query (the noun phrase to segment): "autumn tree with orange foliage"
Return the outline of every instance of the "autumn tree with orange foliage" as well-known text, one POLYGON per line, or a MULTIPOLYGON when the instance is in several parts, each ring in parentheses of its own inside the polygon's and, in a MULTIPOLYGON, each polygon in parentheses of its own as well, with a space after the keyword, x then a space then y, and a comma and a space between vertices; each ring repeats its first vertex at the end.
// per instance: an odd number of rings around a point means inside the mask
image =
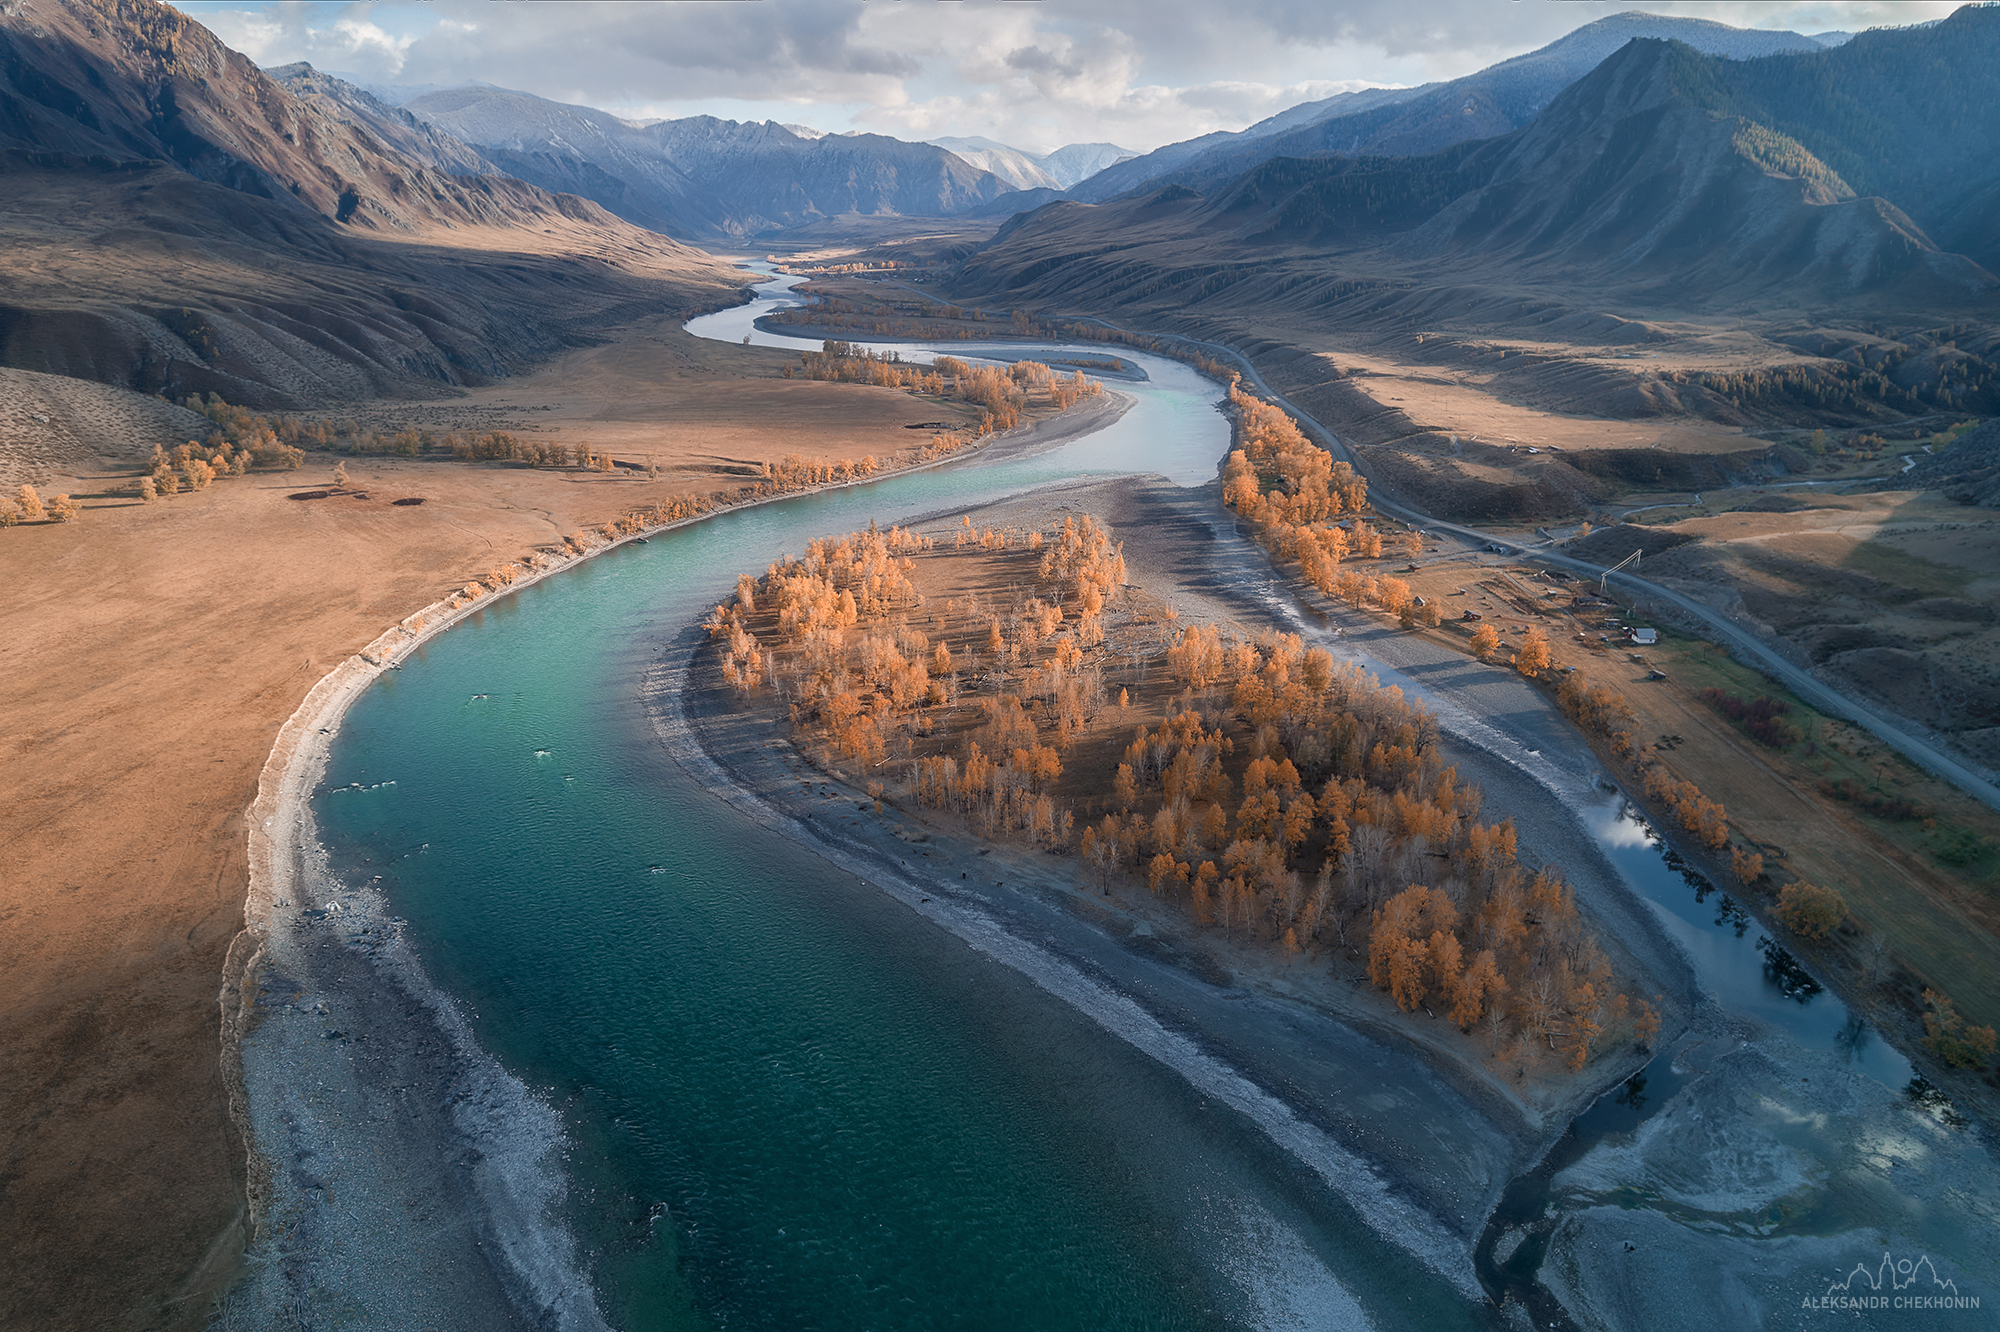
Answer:
POLYGON ((1701 844, 1710 850, 1719 851, 1729 842, 1726 810, 1721 804, 1704 798, 1693 783, 1676 778, 1663 767, 1655 765, 1647 770, 1644 777, 1644 787, 1648 796, 1665 806, 1684 830, 1694 835, 1701 844))

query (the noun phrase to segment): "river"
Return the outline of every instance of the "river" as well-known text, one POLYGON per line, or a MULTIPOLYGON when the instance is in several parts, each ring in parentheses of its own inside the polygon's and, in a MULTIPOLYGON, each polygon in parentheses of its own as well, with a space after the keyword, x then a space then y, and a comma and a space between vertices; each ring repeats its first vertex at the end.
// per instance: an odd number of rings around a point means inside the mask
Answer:
MULTIPOLYGON (((1125 352, 1145 378, 1113 385, 1135 403, 1107 430, 1041 454, 970 457, 914 474, 735 511, 619 549, 495 602, 382 677, 345 715, 313 811, 335 875, 393 912, 393 933, 498 1072, 478 1155, 507 1164, 526 1227, 559 1230, 545 1273, 551 1324, 640 1328, 1095 1328, 1491 1326, 1489 1310, 1384 1241, 1368 1218, 1299 1178, 1299 1167, 1234 1109, 1038 984, 721 801, 662 752, 635 699, 658 655, 732 580, 819 535, 908 520, 1094 474, 1156 473, 1183 487, 1211 481, 1228 439, 1217 387, 1174 360, 1125 352)), ((1717 923, 1617 802, 1606 796, 1591 832, 1689 945, 1705 983, 1817 1047, 1842 1033, 1867 1074, 1893 1084, 1909 1074, 1891 1050, 1858 1046, 1838 1002, 1771 971, 1726 915, 1717 923)), ((772 283, 761 302, 690 322, 698 335, 815 347, 753 328, 786 284, 772 283)), ((979 356, 977 345, 900 346, 905 355, 979 356)))

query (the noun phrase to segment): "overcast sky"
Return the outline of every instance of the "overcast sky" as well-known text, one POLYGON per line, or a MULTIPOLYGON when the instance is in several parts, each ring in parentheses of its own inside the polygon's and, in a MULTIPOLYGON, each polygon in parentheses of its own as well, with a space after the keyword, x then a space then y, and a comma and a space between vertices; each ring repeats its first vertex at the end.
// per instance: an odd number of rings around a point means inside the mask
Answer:
MULTIPOLYGON (((308 0, 187 0, 178 6, 264 66, 296 61, 382 83, 449 85, 477 80, 637 118, 693 115, 803 123, 828 131, 863 129, 910 139, 979 134, 1039 153, 1071 142, 1108 141, 1139 151, 1218 129, 1237 129, 1293 104, 1361 86, 1414 84, 1458 76, 1539 46, 1617 8, 1603 0, 779 0, 507 0, 387 0, 349 3, 308 0)), ((1755 27, 1812 33, 1923 21, 1949 14, 1958 0, 1687 0, 1634 7, 1755 27)))

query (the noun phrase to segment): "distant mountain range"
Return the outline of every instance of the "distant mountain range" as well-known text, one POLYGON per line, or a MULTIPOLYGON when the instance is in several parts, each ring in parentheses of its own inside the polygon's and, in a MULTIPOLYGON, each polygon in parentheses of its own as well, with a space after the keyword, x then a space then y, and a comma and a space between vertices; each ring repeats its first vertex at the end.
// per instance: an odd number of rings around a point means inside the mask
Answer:
POLYGON ((1137 156, 1133 152, 1108 143, 1073 143, 1046 155, 1034 155, 983 137, 933 139, 928 142, 947 149, 974 166, 991 172, 1019 190, 1047 189, 1061 191, 1075 185, 1118 162, 1137 156))
POLYGON ((235 400, 281 402, 362 396, 507 374, 625 311, 661 308, 660 283, 717 294, 728 286, 718 266, 666 237, 737 241, 840 216, 1014 216, 964 267, 967 286, 1072 308, 1140 307, 1184 319, 1211 303, 1345 301, 1368 272, 1407 293, 1454 281, 1561 286, 1678 309, 1823 302, 1991 309, 2000 243, 2000 10, 1970 6, 1939 22, 1824 41, 1630 13, 1606 17, 1547 47, 1464 79, 1423 88, 1363 90, 1292 108, 1237 135, 1212 135, 1128 160, 1115 144, 1077 144, 1041 157, 977 138, 930 143, 702 117, 641 123, 490 86, 373 92, 300 63, 265 73, 156 0, 6 0, 0 6, 0 211, 0 363, 159 390, 214 389, 235 400))
POLYGON ((686 239, 731 241, 843 214, 944 216, 970 212, 1016 189, 1064 189, 1133 154, 1110 143, 1073 144, 1046 155, 1033 155, 987 139, 943 139, 920 145, 870 133, 829 134, 804 125, 736 122, 707 117, 634 122, 598 110, 479 83, 449 88, 366 85, 298 63, 268 71, 298 96, 313 97, 440 169, 495 172, 589 199, 631 222, 686 239))
POLYGON ((634 223, 686 239, 736 241, 837 215, 1007 216, 1063 197, 1095 202, 1172 183, 1207 191, 1273 157, 1412 156, 1513 131, 1527 125, 1557 95, 1634 37, 1667 38, 1737 62, 1777 54, 1823 51, 1846 34, 1822 41, 1792 33, 1745 30, 1710 21, 1628 13, 1597 19, 1543 48, 1460 79, 1416 88, 1366 89, 1295 106, 1239 132, 1217 132, 1138 155, 1108 143, 1074 144, 1042 156, 982 137, 944 138, 917 145, 878 135, 829 135, 802 125, 748 124, 705 117, 642 123, 481 83, 453 88, 367 87, 297 65, 273 72, 295 92, 322 96, 440 169, 473 162, 553 190, 579 195, 634 223), (463 149, 410 139, 413 120, 463 149))
POLYGON ((1649 37, 1628 41, 1514 132, 1411 156, 1274 157, 1201 193, 1177 182, 1095 206, 1062 201, 1016 218, 966 264, 966 279, 1015 299, 1041 297, 1096 308, 1165 292, 1181 311, 1261 289, 1296 291, 1293 256, 1398 274, 1396 285, 1505 280, 1565 285, 1672 309, 1871 300, 1881 307, 1990 309, 2000 284, 1984 265, 2000 262, 2000 155, 2000 9, 1967 7, 1934 26, 1866 32, 1846 42, 1740 61, 1649 37))
POLYGON ((804 136, 775 122, 745 123, 703 116, 636 125, 605 113, 498 88, 476 86, 428 93, 405 102, 402 108, 478 149, 511 174, 545 187, 579 194, 634 222, 684 238, 736 240, 838 214, 949 216, 1007 193, 1006 182, 941 148, 870 134, 804 136))
POLYGON ((1795 33, 1747 30, 1705 20, 1622 12, 1588 23, 1547 46, 1456 80, 1412 89, 1380 89, 1349 93, 1297 106, 1235 134, 1218 133, 1171 145, 1104 170, 1069 192, 1071 197, 1094 203, 1137 189, 1178 183, 1202 190, 1274 157, 1401 156, 1430 153, 1457 143, 1509 133, 1529 123, 1554 97, 1635 37, 1678 40, 1702 52, 1738 60, 1790 52, 1821 51, 1820 43, 1795 33))

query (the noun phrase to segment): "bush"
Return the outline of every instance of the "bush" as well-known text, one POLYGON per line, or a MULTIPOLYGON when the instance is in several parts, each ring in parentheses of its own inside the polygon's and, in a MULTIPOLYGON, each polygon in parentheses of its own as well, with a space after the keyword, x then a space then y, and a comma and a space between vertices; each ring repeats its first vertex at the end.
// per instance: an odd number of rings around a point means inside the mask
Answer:
POLYGON ((1926 988, 1923 998, 1930 1010, 1923 1016, 1927 1035, 1924 1043, 1931 1052, 1952 1066, 1969 1069, 1982 1069, 1993 1058, 1996 1047, 1996 1034, 1994 1028, 1968 1026, 1947 996, 1926 988))
POLYGON ((1821 794, 1856 805, 1880 817, 1902 821, 1919 821, 1934 817, 1935 812, 1930 806, 1887 795, 1883 792, 1866 786, 1854 778, 1843 778, 1836 781, 1822 778, 1817 785, 1821 794))
POLYGON ((1799 727, 1784 718, 1790 706, 1782 701, 1764 695, 1748 701, 1717 688, 1711 687, 1702 691, 1703 698, 1753 738, 1768 747, 1785 748, 1800 741, 1804 736, 1799 727))
POLYGON ((1954 868, 1967 868, 1982 860, 1990 848, 1987 842, 1969 830, 1957 829, 1940 834, 1933 848, 1933 853, 1940 862, 1954 868))
POLYGON ((1762 854, 1746 851, 1739 847, 1732 850, 1732 871, 1740 883, 1746 886, 1753 884, 1762 877, 1764 870, 1762 854))
POLYGON ((1777 910, 1779 917, 1791 929, 1805 938, 1817 940, 1824 939, 1833 933, 1845 919, 1847 911, 1843 897, 1835 890, 1800 880, 1785 886, 1781 891, 1777 910))

